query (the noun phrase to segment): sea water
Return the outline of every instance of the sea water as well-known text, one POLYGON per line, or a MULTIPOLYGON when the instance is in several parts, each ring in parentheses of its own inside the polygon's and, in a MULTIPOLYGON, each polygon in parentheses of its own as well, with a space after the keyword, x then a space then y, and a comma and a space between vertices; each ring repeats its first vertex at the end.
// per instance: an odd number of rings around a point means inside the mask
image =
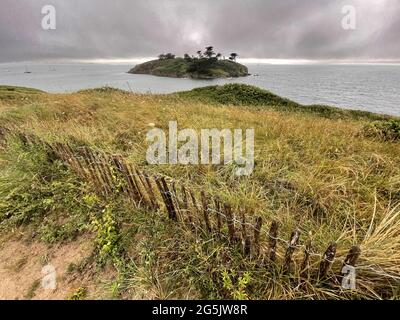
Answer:
POLYGON ((400 65, 322 65, 318 64, 290 65, 248 64, 249 71, 252 75, 244 78, 232 79, 200 80, 165 78, 146 75, 135 75, 127 73, 133 65, 87 64, 10 63, 0 65, 0 85, 10 85, 30 87, 54 93, 72 92, 84 89, 106 86, 110 86, 130 91, 144 93, 167 93, 188 90, 198 87, 212 85, 222 85, 228 83, 243 83, 263 88, 303 104, 322 104, 400 116, 400 65))

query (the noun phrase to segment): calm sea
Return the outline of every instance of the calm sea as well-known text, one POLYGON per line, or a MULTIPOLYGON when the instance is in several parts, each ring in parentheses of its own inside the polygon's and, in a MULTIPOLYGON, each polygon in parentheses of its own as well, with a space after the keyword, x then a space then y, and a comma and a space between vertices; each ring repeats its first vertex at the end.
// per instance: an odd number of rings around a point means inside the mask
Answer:
POLYGON ((400 115, 400 65, 280 65, 248 64, 251 76, 245 78, 204 81, 185 79, 162 78, 144 75, 132 75, 126 73, 133 65, 77 64, 42 64, 14 63, 12 64, 0 64, 0 85, 13 85, 31 87, 55 93, 73 92, 81 89, 110 86, 136 92, 147 93, 169 93, 178 91, 189 90, 196 87, 229 83, 243 83, 257 86, 304 104, 324 104, 394 115, 400 115))

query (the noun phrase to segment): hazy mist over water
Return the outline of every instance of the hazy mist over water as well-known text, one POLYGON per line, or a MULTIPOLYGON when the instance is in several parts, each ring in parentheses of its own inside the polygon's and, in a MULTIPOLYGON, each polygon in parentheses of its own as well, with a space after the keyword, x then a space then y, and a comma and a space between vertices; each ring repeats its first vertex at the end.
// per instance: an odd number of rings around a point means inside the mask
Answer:
POLYGON ((163 78, 147 75, 134 75, 126 73, 133 65, 81 64, 69 64, 12 63, 8 64, 0 64, 0 85, 12 85, 30 87, 54 93, 74 92, 83 89, 108 86, 141 93, 168 93, 187 90, 202 86, 215 85, 220 85, 228 83, 243 83, 260 87, 303 104, 322 104, 394 115, 400 115, 400 65, 283 65, 249 64, 249 71, 253 75, 245 78, 210 80, 206 81, 186 79, 163 78))

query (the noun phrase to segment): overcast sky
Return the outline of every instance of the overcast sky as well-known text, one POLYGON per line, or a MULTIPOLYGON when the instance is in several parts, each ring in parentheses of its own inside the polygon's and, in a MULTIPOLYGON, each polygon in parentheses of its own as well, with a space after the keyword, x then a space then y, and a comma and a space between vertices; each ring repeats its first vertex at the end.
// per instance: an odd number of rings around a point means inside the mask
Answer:
POLYGON ((125 59, 155 56, 163 52, 172 52, 180 55, 186 52, 193 53, 210 44, 225 55, 235 51, 243 58, 286 59, 302 59, 321 60, 332 59, 365 60, 369 59, 400 60, 400 0, 111 0, 0 0, 0 62, 63 59, 125 59), (56 8, 57 18, 56 30, 44 31, 41 26, 42 16, 41 10, 44 5, 52 5, 56 8), (342 9, 344 5, 352 5, 356 8, 357 18, 356 30, 343 30, 342 25, 342 9))

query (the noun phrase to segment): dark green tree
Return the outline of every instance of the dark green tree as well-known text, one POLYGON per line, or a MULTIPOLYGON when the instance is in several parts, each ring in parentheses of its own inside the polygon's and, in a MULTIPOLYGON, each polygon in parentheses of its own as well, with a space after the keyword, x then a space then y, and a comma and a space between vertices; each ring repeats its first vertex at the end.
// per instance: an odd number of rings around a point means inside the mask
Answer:
POLYGON ((165 56, 165 59, 175 59, 175 55, 171 53, 167 53, 165 56))
POLYGON ((238 56, 238 54, 236 53, 231 53, 230 57, 228 58, 232 61, 236 61, 236 60, 238 56))
POLYGON ((204 56, 208 58, 209 59, 213 58, 214 54, 215 56, 214 47, 212 46, 208 46, 207 48, 206 46, 206 51, 204 52, 204 56))

